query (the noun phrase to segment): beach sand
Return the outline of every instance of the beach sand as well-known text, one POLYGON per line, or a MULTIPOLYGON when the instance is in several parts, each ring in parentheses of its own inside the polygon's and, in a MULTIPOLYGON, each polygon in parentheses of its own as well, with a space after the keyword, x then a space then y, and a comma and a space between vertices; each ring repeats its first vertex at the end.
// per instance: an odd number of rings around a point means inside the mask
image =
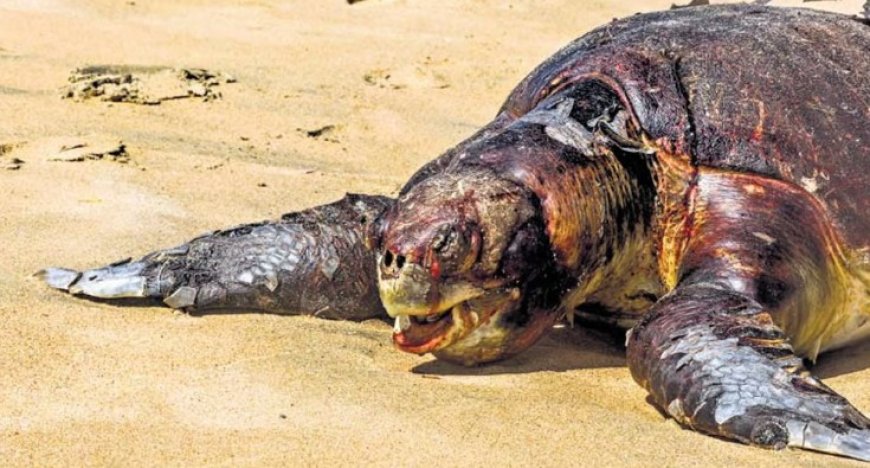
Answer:
MULTIPOLYGON (((41 151, 31 151, 17 170, 0 170, 0 462, 3 466, 118 465, 518 466, 523 465, 774 466, 847 465, 850 461, 798 451, 770 452, 685 431, 654 408, 628 374, 621 346, 612 337, 563 327, 519 358, 487 367, 466 369, 393 350, 390 327, 382 322, 344 323, 309 318, 247 314, 190 316, 160 307, 125 307, 76 299, 45 287, 29 275, 46 266, 91 267, 181 243, 205 231, 263 219, 337 199, 347 192, 394 194, 414 170, 490 120, 511 88, 541 61, 575 37, 616 17, 669 7, 672 1, 466 0, 369 0, 349 6, 345 1, 10 0, 0 4, 0 145, 106 139, 123 140, 129 158, 125 164, 107 157, 76 162, 47 161, 41 151), (237 82, 218 85, 221 100, 179 99, 152 106, 59 98, 71 70, 94 63, 201 68, 232 74, 237 82)), ((862 410, 870 413, 870 344, 823 356, 815 371, 862 410)), ((829 2, 773 2, 858 13, 861 0, 829 2)))

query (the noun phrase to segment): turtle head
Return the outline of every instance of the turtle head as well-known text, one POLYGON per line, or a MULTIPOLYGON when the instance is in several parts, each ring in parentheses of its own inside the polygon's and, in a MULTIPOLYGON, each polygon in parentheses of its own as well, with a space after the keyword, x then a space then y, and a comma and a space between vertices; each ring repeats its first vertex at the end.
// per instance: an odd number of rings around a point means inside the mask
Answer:
POLYGON ((446 173, 426 179, 401 196, 395 205, 373 225, 369 241, 378 251, 378 277, 380 296, 387 311, 396 321, 393 339, 399 349, 418 354, 433 352, 437 357, 469 365, 496 360, 516 353, 531 345, 554 321, 548 316, 530 314, 526 295, 530 280, 547 256, 548 246, 539 207, 529 191, 492 173, 482 171, 458 174, 446 173))

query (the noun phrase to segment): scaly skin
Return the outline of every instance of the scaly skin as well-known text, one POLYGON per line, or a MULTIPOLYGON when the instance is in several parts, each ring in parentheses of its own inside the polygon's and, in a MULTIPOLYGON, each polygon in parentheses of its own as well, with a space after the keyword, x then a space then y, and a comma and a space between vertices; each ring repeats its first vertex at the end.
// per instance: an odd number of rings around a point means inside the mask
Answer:
POLYGON ((826 452, 870 461, 870 421, 846 400, 807 372, 800 359, 794 355, 787 337, 757 302, 715 284, 685 283, 659 301, 631 333, 628 345, 628 357, 633 377, 650 393, 655 402, 677 421, 695 430, 762 447, 780 449, 788 446, 826 452))
POLYGON ((161 297, 170 307, 206 309, 235 308, 358 319, 385 312, 396 318, 395 343, 399 349, 472 365, 510 357, 530 346, 562 316, 633 328, 628 345, 628 366, 656 403, 684 425, 728 439, 773 448, 793 446, 870 461, 870 420, 803 369, 802 359, 870 335, 870 260, 867 256, 870 191, 865 157, 870 153, 870 80, 870 28, 863 22, 837 15, 743 5, 689 9, 638 16, 609 24, 577 40, 543 64, 516 88, 492 123, 424 167, 408 181, 397 200, 357 196, 268 223, 219 232, 132 262, 84 272, 51 268, 43 274, 50 285, 89 297, 161 297))
POLYGON ((627 360, 635 380, 648 390, 654 401, 677 421, 696 430, 768 448, 798 447, 843 455, 870 461, 870 421, 844 399, 806 371, 798 355, 813 358, 826 347, 845 344, 837 338, 855 327, 848 322, 867 316, 860 308, 862 299, 849 292, 843 254, 819 203, 803 191, 788 184, 758 176, 701 169, 691 194, 690 231, 677 273, 678 286, 656 303, 630 335, 627 360))
POLYGON ((103 299, 140 298, 162 299, 169 307, 200 313, 221 311, 255 311, 285 314, 311 314, 325 318, 357 320, 384 316, 373 269, 376 254, 364 243, 368 227, 394 201, 386 197, 359 195, 349 195, 337 202, 286 215, 277 221, 244 225, 200 236, 180 246, 151 253, 134 262, 123 261, 101 268, 83 271, 51 268, 39 273, 51 286, 78 295, 103 299))

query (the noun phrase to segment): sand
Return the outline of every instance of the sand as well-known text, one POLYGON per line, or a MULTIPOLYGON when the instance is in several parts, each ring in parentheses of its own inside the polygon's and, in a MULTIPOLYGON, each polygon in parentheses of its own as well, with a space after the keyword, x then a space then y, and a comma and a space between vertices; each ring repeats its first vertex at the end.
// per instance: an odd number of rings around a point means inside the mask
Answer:
MULTIPOLYGON (((498 365, 468 370, 393 350, 388 326, 380 322, 344 323, 308 318, 245 314, 192 317, 159 307, 122 307, 79 300, 48 289, 28 276, 46 266, 90 267, 176 244, 204 231, 265 218, 336 199, 347 191, 393 194, 415 169, 491 119, 509 90, 534 66, 568 41, 611 18, 668 7, 672 1, 464 0, 369 0, 350 6, 343 1, 10 0, 0 4, 0 144, 66 140, 124 141, 127 163, 108 156, 76 162, 49 161, 33 151, 16 170, 0 170, 0 461, 4 465, 381 465, 385 466, 582 465, 833 465, 853 462, 796 451, 768 452, 684 431, 653 408, 628 373, 621 348, 609 338, 581 330, 561 329, 521 357, 498 365), (59 99, 71 70, 94 63, 201 68, 232 74, 238 82, 219 84, 220 100, 180 99, 154 106, 59 99), (330 126, 317 137, 307 133, 330 126)), ((870 345, 825 355, 815 370, 865 412, 870 412, 870 345)), ((855 13, 861 9, 859 0, 807 3, 813 7, 855 13)))

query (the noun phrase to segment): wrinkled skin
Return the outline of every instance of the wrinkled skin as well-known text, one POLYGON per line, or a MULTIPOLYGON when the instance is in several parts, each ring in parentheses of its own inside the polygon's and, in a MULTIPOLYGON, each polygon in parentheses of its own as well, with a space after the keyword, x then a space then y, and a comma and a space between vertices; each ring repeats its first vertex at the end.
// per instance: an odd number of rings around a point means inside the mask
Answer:
POLYGON ((868 217, 870 197, 866 158, 870 151, 870 81, 870 27, 861 21, 837 15, 749 6, 696 8, 638 16, 594 30, 556 54, 520 83, 491 124, 418 171, 395 200, 357 195, 268 223, 247 226, 198 238, 185 245, 95 270, 48 269, 41 274, 51 286, 89 297, 155 297, 176 308, 204 311, 233 308, 357 319, 387 314, 395 320, 394 342, 399 349, 472 365, 506 358, 529 347, 562 317, 631 329, 627 348, 630 372, 664 411, 688 428, 767 448, 799 447, 870 461, 870 419, 806 371, 802 359, 870 336, 868 217))

